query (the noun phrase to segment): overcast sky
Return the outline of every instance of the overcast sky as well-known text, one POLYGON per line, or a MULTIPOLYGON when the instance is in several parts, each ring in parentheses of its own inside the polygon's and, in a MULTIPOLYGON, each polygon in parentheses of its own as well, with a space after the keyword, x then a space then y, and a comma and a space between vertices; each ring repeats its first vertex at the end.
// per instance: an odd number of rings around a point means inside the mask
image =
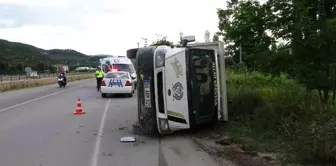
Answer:
POLYGON ((216 12, 216 8, 222 8, 226 6, 225 0, 171 0, 167 1, 157 0, 54 0, 0 0, 0 38, 3 39, 31 44, 44 49, 60 48, 64 49, 71 48, 87 54, 103 54, 124 55, 127 49, 137 47, 137 42, 143 45, 142 37, 148 38, 148 44, 157 38, 154 34, 161 34, 167 36, 169 41, 170 40, 175 42, 179 40, 179 32, 182 31, 186 35, 195 35, 198 41, 204 41, 204 31, 208 29, 212 33, 217 31, 218 21, 216 12))

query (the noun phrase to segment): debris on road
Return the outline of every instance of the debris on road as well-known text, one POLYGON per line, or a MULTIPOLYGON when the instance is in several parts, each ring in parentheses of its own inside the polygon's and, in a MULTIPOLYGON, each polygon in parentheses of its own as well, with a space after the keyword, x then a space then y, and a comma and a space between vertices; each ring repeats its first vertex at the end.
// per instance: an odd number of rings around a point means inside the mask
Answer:
POLYGON ((112 153, 108 153, 102 152, 101 155, 104 156, 113 156, 113 154, 112 153))
POLYGON ((122 127, 118 128, 118 130, 126 130, 128 128, 126 127, 122 127))
POLYGON ((120 140, 120 142, 135 142, 136 141, 135 137, 122 137, 120 140))

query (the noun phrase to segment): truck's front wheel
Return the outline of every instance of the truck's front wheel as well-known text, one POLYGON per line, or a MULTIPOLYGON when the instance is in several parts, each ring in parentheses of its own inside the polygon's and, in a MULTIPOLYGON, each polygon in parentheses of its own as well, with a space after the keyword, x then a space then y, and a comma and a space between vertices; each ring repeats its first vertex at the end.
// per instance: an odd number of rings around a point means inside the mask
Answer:
POLYGON ((156 113, 154 109, 154 111, 150 108, 149 107, 147 111, 141 103, 140 109, 139 124, 146 134, 154 136, 159 136, 158 128, 156 118, 156 113))

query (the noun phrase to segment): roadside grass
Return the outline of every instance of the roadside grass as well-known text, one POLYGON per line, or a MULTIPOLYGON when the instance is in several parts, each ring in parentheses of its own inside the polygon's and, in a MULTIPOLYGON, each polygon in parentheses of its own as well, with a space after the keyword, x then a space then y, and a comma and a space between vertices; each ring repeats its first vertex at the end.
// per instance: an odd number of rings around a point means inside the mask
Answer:
MULTIPOLYGON (((16 81, 12 82, 0 83, 0 92, 2 92, 20 89, 27 88, 42 86, 48 85, 51 84, 56 84, 57 82, 56 77, 52 77, 50 78, 35 79, 29 80, 24 80, 16 81)), ((75 75, 67 76, 67 80, 68 82, 85 79, 94 78, 94 75, 90 73, 91 74, 87 74, 75 75)))
POLYGON ((285 75, 278 77, 265 76, 256 72, 248 72, 250 73, 241 72, 227 71, 228 104, 229 118, 229 122, 225 128, 230 134, 230 138, 235 142, 242 145, 244 148, 253 149, 262 152, 275 153, 284 164, 321 165, 336 164, 336 113, 333 106, 329 106, 327 110, 323 109, 319 103, 319 99, 316 92, 309 92, 302 86, 298 84, 293 80, 287 79, 285 75))

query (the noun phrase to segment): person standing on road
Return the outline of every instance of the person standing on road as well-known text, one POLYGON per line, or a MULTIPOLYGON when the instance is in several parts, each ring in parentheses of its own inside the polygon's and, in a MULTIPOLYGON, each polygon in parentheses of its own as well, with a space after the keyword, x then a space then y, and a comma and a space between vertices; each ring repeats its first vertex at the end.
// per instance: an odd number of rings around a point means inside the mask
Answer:
POLYGON ((101 83, 104 76, 104 72, 102 71, 100 66, 98 66, 96 71, 95 74, 97 82, 97 91, 99 92, 101 87, 101 83))

